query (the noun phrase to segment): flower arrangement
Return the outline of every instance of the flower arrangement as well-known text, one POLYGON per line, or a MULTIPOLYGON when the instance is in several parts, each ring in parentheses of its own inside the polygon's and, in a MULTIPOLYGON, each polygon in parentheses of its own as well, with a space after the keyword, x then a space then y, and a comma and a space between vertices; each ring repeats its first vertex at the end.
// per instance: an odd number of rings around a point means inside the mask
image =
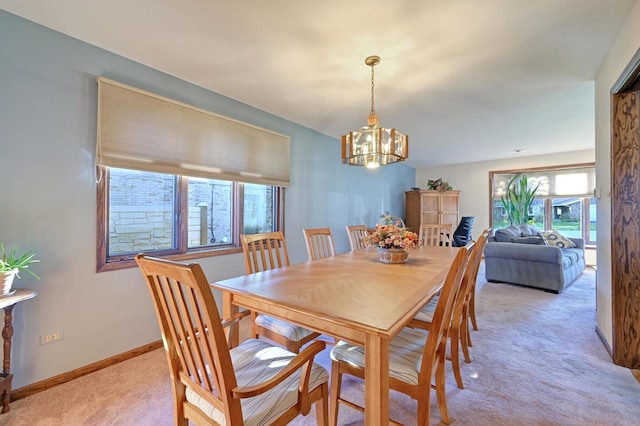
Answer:
POLYGON ((406 251, 417 246, 418 238, 417 234, 395 224, 387 224, 385 225, 376 225, 375 231, 368 236, 367 239, 371 244, 383 249, 402 249, 406 251))
POLYGON ((445 191, 449 191, 453 189, 448 182, 443 181, 442 177, 435 180, 428 179, 428 189, 430 190, 445 191))

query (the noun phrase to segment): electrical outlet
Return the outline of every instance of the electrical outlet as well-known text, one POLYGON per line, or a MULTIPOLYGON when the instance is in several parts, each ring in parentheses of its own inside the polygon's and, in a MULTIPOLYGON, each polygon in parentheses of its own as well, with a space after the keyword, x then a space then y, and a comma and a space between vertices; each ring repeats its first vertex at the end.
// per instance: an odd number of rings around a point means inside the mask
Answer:
POLYGON ((55 342, 63 339, 64 337, 64 332, 65 331, 61 330, 45 335, 40 335, 40 344, 42 345, 55 342))

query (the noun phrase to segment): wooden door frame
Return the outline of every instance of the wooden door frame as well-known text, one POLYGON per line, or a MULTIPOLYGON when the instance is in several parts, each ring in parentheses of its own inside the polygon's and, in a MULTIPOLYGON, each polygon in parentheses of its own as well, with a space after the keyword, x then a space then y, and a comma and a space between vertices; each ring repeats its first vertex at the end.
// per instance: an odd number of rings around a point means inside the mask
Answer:
POLYGON ((614 363, 629 368, 640 369, 640 315, 637 308, 640 304, 640 284, 637 273, 640 269, 640 176, 638 172, 640 165, 640 113, 640 95, 632 96, 629 103, 635 105, 617 114, 618 103, 640 88, 640 49, 634 56, 611 89, 610 101, 611 115, 610 177, 611 185, 611 276, 612 334, 611 355, 614 363), (635 126, 633 131, 627 131, 629 122, 635 126), (635 108, 636 116, 631 114, 631 108, 635 108))

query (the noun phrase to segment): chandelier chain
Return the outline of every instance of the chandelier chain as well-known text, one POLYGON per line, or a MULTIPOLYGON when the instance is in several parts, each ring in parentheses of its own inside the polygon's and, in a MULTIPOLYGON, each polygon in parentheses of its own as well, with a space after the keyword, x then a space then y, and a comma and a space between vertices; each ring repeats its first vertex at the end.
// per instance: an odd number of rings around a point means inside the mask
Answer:
POLYGON ((370 115, 375 115, 374 98, 374 65, 371 65, 371 106, 370 115))

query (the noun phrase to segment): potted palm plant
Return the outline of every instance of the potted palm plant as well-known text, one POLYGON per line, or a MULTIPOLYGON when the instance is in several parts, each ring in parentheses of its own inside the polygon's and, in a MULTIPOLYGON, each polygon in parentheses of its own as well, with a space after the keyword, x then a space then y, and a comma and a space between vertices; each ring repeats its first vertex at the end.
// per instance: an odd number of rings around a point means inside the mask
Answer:
POLYGON ((15 277, 20 278, 19 274, 21 271, 25 271, 39 280, 39 276, 32 271, 28 269, 30 265, 39 261, 31 251, 26 251, 19 253, 14 249, 12 249, 8 252, 6 251, 3 243, 0 243, 0 296, 11 294, 11 288, 15 277))
POLYGON ((508 182, 506 197, 502 195, 501 200, 510 222, 510 225, 519 225, 527 223, 529 219, 531 206, 535 198, 535 195, 540 184, 540 181, 534 188, 530 185, 526 175, 518 173, 508 182))

